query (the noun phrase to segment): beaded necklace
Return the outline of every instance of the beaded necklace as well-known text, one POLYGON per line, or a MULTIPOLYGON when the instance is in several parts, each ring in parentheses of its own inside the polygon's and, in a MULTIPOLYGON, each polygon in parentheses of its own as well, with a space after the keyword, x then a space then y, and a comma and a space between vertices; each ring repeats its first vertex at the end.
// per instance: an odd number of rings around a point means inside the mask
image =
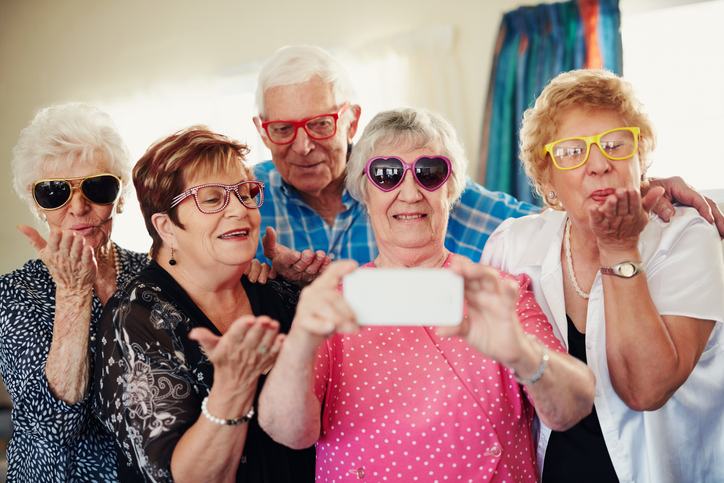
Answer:
POLYGON ((582 298, 587 299, 589 298, 590 294, 583 291, 580 287, 576 279, 573 267, 571 252, 571 245, 570 241, 571 227, 572 224, 570 218, 566 220, 566 225, 564 239, 564 246, 568 269, 569 273, 573 286, 576 291, 582 298))
POLYGON ((111 247, 112 253, 114 260, 114 266, 116 274, 116 278, 117 282, 120 278, 121 274, 121 264, 118 253, 116 247, 114 243, 111 243, 111 247))

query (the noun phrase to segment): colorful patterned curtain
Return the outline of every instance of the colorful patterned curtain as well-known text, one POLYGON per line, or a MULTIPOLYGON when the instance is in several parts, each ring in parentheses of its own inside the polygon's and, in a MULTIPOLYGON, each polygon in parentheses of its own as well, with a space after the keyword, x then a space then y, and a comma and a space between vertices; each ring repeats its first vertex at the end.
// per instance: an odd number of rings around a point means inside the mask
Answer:
POLYGON ((535 100, 550 79, 562 72, 580 68, 605 68, 622 75, 622 54, 618 0, 572 0, 565 2, 519 8, 504 15, 499 32, 485 109, 479 171, 480 183, 490 190, 507 192, 522 201, 536 204, 528 179, 518 158, 519 148, 519 131, 523 113, 535 100))

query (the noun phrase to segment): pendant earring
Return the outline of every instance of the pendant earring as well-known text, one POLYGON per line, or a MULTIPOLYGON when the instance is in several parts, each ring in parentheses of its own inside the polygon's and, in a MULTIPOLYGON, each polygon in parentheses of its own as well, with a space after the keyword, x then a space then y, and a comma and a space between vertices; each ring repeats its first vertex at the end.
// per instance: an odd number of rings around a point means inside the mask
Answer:
POLYGON ((171 252, 171 259, 169 260, 169 264, 172 266, 176 265, 177 262, 176 261, 174 258, 174 251, 172 247, 171 252))
POLYGON ((47 222, 47 217, 45 213, 44 212, 40 212, 42 213, 39 213, 39 217, 42 222, 47 222))
POLYGON ((556 197, 556 196, 555 192, 551 190, 551 191, 548 192, 548 198, 551 199, 555 199, 556 197))
POLYGON ((116 207, 116 213, 120 214, 123 213, 124 209, 124 206, 122 204, 118 204, 116 207))

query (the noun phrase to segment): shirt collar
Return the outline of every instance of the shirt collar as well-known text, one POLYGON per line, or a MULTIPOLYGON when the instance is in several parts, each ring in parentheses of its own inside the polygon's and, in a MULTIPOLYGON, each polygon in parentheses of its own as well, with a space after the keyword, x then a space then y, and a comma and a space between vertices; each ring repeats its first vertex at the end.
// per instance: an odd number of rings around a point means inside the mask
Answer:
POLYGON ((560 250, 567 214, 563 211, 547 210, 541 215, 546 221, 540 230, 528 244, 528 249, 525 250, 517 264, 519 266, 547 266, 545 267, 557 266, 560 262, 560 250))
MULTIPOLYGON (((294 202, 306 204, 295 190, 292 185, 283 180, 279 172, 276 169, 270 176, 269 180, 272 187, 276 188, 289 200, 294 202)), ((346 187, 345 187, 342 194, 342 202, 347 210, 361 203, 352 197, 346 187)))

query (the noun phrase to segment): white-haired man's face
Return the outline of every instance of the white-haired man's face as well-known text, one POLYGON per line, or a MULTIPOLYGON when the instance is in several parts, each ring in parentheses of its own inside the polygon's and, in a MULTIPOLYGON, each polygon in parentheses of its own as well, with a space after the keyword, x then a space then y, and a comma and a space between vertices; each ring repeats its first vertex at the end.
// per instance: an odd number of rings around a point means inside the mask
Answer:
POLYGON ((311 138, 303 128, 298 128, 295 139, 289 144, 276 144, 271 142, 261 125, 261 121, 300 121, 314 117, 337 113, 342 106, 336 104, 330 84, 316 77, 304 83, 273 87, 267 90, 264 95, 264 102, 266 114, 264 119, 254 118, 255 123, 266 146, 271 150, 273 162, 284 180, 291 185, 301 194, 319 197, 324 195, 325 190, 335 191, 344 181, 348 147, 356 132, 359 116, 359 106, 353 105, 349 107, 355 118, 350 122, 350 116, 344 116, 337 121, 336 133, 330 138, 319 140, 311 138))

